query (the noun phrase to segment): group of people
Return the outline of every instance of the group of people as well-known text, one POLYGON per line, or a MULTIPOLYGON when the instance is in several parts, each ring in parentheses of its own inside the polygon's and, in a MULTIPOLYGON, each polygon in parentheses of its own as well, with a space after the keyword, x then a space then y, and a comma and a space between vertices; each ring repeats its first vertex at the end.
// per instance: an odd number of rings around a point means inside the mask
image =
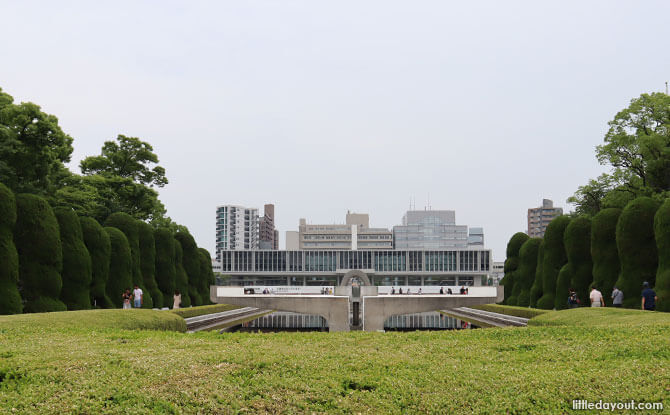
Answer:
POLYGON ((321 290, 321 295, 333 295, 333 289, 329 287, 323 287, 321 290))
MULTIPOLYGON (((392 287, 390 294, 393 295, 397 294, 401 295, 404 294, 406 295, 411 294, 411 290, 408 286, 404 293, 402 287, 399 288, 397 293, 395 287, 392 287)), ((446 293, 443 287, 440 287, 439 294, 444 294, 453 295, 451 288, 447 288, 446 293)), ((460 289, 460 295, 467 295, 469 291, 468 287, 462 286, 460 289)), ((422 289, 423 288, 419 287, 417 294, 420 295, 422 294, 422 289)))
MULTIPOLYGON (((641 310, 654 311, 656 307, 657 296, 654 290, 650 286, 648 282, 644 282, 641 297, 641 310)), ((605 307, 605 301, 601 292, 593 285, 589 296, 591 307, 605 307)), ((623 306, 624 294, 619 288, 615 286, 611 294, 612 303, 613 307, 619 308, 623 306)), ((581 303, 574 289, 570 288, 568 298, 568 308, 577 308, 581 303)))
MULTIPOLYGON (((143 291, 138 285, 134 285, 134 288, 132 292, 129 288, 124 291, 122 295, 123 304, 122 309, 131 309, 131 301, 134 308, 141 308, 143 304, 143 291)), ((173 297, 173 309, 177 309, 181 307, 181 295, 179 291, 175 290, 173 297)))

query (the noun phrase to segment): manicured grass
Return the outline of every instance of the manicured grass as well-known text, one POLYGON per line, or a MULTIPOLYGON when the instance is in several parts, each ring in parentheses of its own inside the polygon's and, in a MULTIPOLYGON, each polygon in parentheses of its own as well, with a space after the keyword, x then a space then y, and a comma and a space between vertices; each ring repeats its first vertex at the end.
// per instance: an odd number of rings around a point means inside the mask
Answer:
POLYGON ((580 308, 549 312, 539 316, 529 321, 529 325, 540 326, 566 326, 589 327, 670 327, 670 313, 642 311, 643 310, 615 308, 611 307, 605 308, 580 307, 580 308))
POLYGON ((525 318, 532 318, 545 313, 549 312, 549 310, 545 310, 525 307, 512 306, 495 304, 487 304, 483 305, 478 305, 470 307, 471 308, 513 316, 525 318))
MULTIPOLYGON (((339 333, 216 334, 210 332, 187 334, 172 331, 132 330, 119 319, 112 324, 96 322, 89 330, 90 319, 74 323, 62 313, 0 317, 0 413, 234 413, 238 412, 325 413, 569 413, 571 399, 661 402, 670 408, 670 328, 665 314, 659 317, 649 313, 628 317, 632 310, 581 310, 558 311, 550 321, 564 325, 518 328, 425 332, 339 333), (578 318, 577 311, 592 321, 609 320, 609 325, 585 325, 569 323, 578 318), (611 323, 621 317, 625 322, 611 323)), ((156 313, 182 320, 171 313, 146 310, 103 310, 116 312, 121 319, 132 319, 144 313, 156 313)))
POLYGON ((210 305, 193 307, 183 308, 171 310, 171 312, 176 314, 184 318, 196 317, 197 316, 221 312, 227 311, 235 309, 240 308, 239 306, 224 304, 213 304, 215 305, 210 305))

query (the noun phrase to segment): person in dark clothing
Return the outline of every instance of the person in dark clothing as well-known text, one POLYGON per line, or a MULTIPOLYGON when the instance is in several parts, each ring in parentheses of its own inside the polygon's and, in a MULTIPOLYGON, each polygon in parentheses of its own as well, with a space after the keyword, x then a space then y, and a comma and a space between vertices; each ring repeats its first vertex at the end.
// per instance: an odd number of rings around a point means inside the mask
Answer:
POLYGON ((402 288, 400 286, 399 290, 399 294, 403 294, 402 288))
POLYGON ((441 286, 439 293, 440 294, 444 294, 443 286, 442 288, 441 286))
POLYGON ((568 308, 575 308, 579 307, 579 302, 576 291, 570 287, 569 291, 568 304, 568 308))
POLYGON ((648 281, 643 283, 642 298, 642 310, 653 311, 655 310, 655 304, 657 300, 657 296, 654 290, 650 288, 648 281))
POLYGON ((447 294, 452 295, 453 293, 451 289, 452 288, 448 288, 447 290, 447 294))

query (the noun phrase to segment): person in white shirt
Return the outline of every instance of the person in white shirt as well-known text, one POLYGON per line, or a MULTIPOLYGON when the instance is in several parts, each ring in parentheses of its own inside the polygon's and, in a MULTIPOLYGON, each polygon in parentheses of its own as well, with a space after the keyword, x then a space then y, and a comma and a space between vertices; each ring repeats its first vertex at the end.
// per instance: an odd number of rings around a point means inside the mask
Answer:
POLYGON ((605 307, 604 300, 602 295, 600 291, 599 291, 594 287, 593 286, 590 295, 591 307, 605 307))
POLYGON ((176 290, 173 296, 173 309, 177 309, 180 308, 181 304, 181 295, 179 291, 177 290, 176 290))
POLYGON ((136 308, 141 308, 142 304, 143 304, 143 293, 142 289, 137 286, 139 285, 135 285, 134 288, 133 292, 134 306, 136 308))

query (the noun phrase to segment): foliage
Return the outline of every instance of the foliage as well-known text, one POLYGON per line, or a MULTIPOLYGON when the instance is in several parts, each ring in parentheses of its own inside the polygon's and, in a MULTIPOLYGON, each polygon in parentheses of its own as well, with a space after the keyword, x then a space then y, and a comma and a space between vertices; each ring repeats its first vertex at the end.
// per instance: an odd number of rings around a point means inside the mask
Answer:
MULTIPOLYGON (((571 220, 566 229, 564 235, 564 243, 568 261, 561 270, 561 274, 565 268, 568 277, 567 282, 567 287, 557 283, 557 288, 555 302, 555 307, 557 310, 567 308, 568 289, 571 287, 576 291, 578 297, 582 303, 586 303, 586 299, 589 298, 589 287, 593 280, 592 272, 593 266, 591 255, 591 220, 583 216, 571 220)), ((562 278, 559 272, 559 280, 562 278)))
POLYGON ((154 234, 156 255, 156 278, 157 284, 163 295, 164 306, 171 307, 170 299, 172 299, 176 288, 176 271, 175 264, 176 260, 175 241, 169 230, 162 228, 154 230, 154 234))
POLYGON ((526 307, 530 305, 530 291, 535 279, 535 273, 537 266, 538 251, 539 247, 542 242, 542 238, 532 238, 527 240, 520 249, 519 254, 519 267, 516 272, 515 291, 518 289, 519 293, 517 297, 517 305, 520 306, 526 307))
POLYGON ((201 298, 205 304, 210 304, 210 285, 216 285, 215 276, 212 267, 212 258, 208 251, 204 248, 198 248, 200 255, 200 261, 201 285, 199 289, 200 294, 201 298))
POLYGON ((53 211, 44 198, 31 194, 16 194, 17 219, 14 231, 14 240, 19 257, 19 289, 25 302, 24 307, 25 312, 63 311, 67 308, 59 299, 62 286, 62 248, 58 223, 53 211))
POLYGON ((620 272, 620 265, 616 242, 616 228, 617 222, 621 213, 621 209, 613 208, 608 208, 601 211, 593 217, 591 231, 591 252, 593 263, 593 284, 603 293, 603 297, 607 305, 611 305, 612 300, 610 295, 620 272))
POLYGON ((670 197, 661 206, 656 212, 654 222, 654 232, 659 255, 655 286, 655 291, 658 297, 657 310, 662 311, 670 312, 670 197))
POLYGON ((153 228, 148 224, 144 222, 138 222, 140 254, 140 265, 144 283, 151 295, 153 302, 153 307, 160 308, 169 305, 169 301, 164 304, 163 295, 159 289, 155 278, 156 266, 156 249, 153 228))
POLYGON ((62 131, 55 116, 42 112, 39 106, 31 103, 14 104, 11 96, 3 92, 0 87, 0 181, 17 193, 22 192, 44 194, 52 192, 57 185, 60 177, 68 173, 64 163, 69 162, 72 151, 72 138, 62 131))
POLYGON ((659 204, 653 199, 646 197, 640 197, 628 204, 622 212, 617 223, 616 234, 616 242, 621 266, 621 270, 616 285, 624 294, 624 307, 639 307, 639 295, 644 281, 648 282, 653 286, 655 282, 658 260, 658 256, 654 234, 654 216, 659 204))
POLYGON ((172 238, 175 252, 175 286, 181 295, 181 307, 188 307, 192 305, 189 293, 189 285, 188 276, 183 265, 183 252, 182 245, 176 239, 172 238))
POLYGON ((191 305, 196 306, 203 305, 199 290, 202 285, 201 281, 203 276, 201 278, 200 259, 200 255, 194 239, 189 233, 183 232, 179 232, 175 234, 175 238, 180 244, 182 248, 182 263, 188 277, 188 291, 191 303, 191 305))
POLYGON ((228 311, 240 308, 239 306, 224 304, 212 304, 214 305, 209 305, 193 307, 174 309, 170 311, 176 314, 185 319, 188 318, 217 313, 228 311))
POLYGON ((537 308, 537 301, 542 297, 543 293, 543 272, 544 250, 544 238, 538 247, 537 266, 535 272, 535 276, 533 284, 530 291, 530 307, 537 308))
POLYGON ((84 242, 91 258, 92 272, 90 291, 91 304, 97 308, 113 308, 114 306, 107 294, 106 290, 106 286, 109 275, 111 248, 110 238, 101 225, 95 219, 88 217, 79 218, 84 242))
POLYGON ((116 227, 124 233, 127 239, 131 251, 132 265, 132 284, 141 288, 143 292, 143 308, 152 308, 153 304, 150 292, 146 287, 142 276, 139 237, 139 222, 129 215, 122 212, 116 212, 108 217, 104 226, 109 226, 116 227))
POLYGON ((90 293, 90 288, 92 280, 92 267, 91 258, 83 240, 82 230, 78 217, 72 209, 60 207, 53 209, 59 224, 63 258, 63 267, 61 272, 63 283, 60 297, 69 310, 83 310, 91 308, 90 293))
POLYGON ((0 183, 0 314, 18 314, 22 312, 23 307, 21 297, 17 286, 19 277, 19 263, 18 254, 13 239, 13 229, 17 220, 16 201, 13 192, 8 188, 4 184, 0 183))
POLYGON ((126 289, 132 289, 132 254, 128 240, 124 233, 115 227, 105 227, 104 230, 108 235, 110 242, 110 254, 109 277, 106 284, 106 292, 108 297, 116 307, 122 307, 123 302, 122 295, 126 289))
POLYGON ((570 217, 561 215, 553 219, 547 227, 544 238, 544 250, 542 270, 543 274, 543 294, 537 303, 537 307, 541 309, 552 309, 555 304, 556 284, 560 270, 567 261, 567 258, 564 246, 564 233, 570 221, 570 217))
POLYGON ((500 284, 505 286, 505 296, 504 303, 509 303, 516 306, 516 300, 513 296, 516 276, 516 271, 519 265, 519 250, 529 237, 524 232, 516 232, 510 239, 507 245, 506 252, 506 258, 504 266, 504 271, 505 275, 500 282, 500 284))

